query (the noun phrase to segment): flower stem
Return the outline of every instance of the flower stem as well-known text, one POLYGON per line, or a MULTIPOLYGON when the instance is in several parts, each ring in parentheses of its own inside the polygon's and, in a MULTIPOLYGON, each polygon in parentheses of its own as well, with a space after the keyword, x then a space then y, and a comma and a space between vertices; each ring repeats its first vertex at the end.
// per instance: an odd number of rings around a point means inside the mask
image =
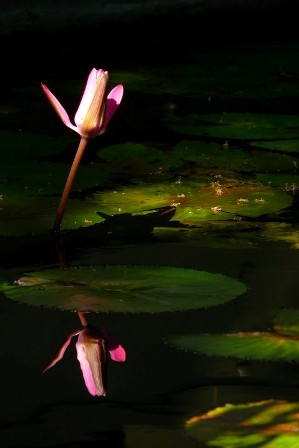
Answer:
POLYGON ((88 322, 85 316, 85 313, 78 311, 77 313, 79 318, 82 325, 83 326, 85 327, 88 326, 88 322))
POLYGON ((82 157, 87 144, 87 139, 81 138, 76 154, 69 173, 59 205, 56 216, 54 224, 52 230, 57 234, 60 230, 61 223, 63 218, 67 202, 69 197, 70 191, 78 169, 82 157))

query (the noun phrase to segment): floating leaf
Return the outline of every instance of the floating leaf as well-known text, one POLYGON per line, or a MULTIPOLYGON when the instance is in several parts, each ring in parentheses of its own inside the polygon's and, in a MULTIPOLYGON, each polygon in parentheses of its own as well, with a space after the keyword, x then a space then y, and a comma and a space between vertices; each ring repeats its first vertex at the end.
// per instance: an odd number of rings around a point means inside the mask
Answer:
POLYGON ((36 160, 50 156, 57 155, 64 150, 70 142, 70 137, 59 137, 47 136, 40 134, 25 132, 0 131, 0 139, 2 150, 0 153, 0 159, 1 163, 11 163, 18 170, 18 163, 15 162, 20 159, 29 161, 36 160))
POLYGON ((258 148, 266 149, 270 149, 271 151, 286 152, 298 153, 299 151, 299 140, 295 138, 291 139, 281 140, 254 142, 250 143, 250 146, 258 148))
MULTIPOLYGON (((0 198, 0 235, 11 236, 47 234, 52 227, 56 213, 60 198, 59 196, 55 197, 47 197, 35 195, 29 195, 25 189, 24 194, 11 193, 3 194, 0 198)), ((97 208, 95 202, 91 199, 86 200, 70 199, 67 205, 67 209, 63 221, 63 229, 75 229, 92 225, 96 223, 100 220, 96 213, 97 208)))
POLYGON ((299 338, 299 309, 283 309, 278 311, 277 311, 273 319, 273 327, 276 332, 289 337, 294 337, 299 338))
POLYGON ((263 139, 280 139, 294 137, 298 137, 299 118, 291 115, 267 114, 232 113, 224 114, 201 114, 203 115, 191 114, 180 119, 169 121, 169 126, 174 130, 185 134, 208 137, 213 137, 227 139, 248 139, 252 140, 263 139))
POLYGON ((281 223, 266 223, 263 234, 267 239, 271 240, 282 241, 290 244, 293 249, 299 249, 299 238, 298 229, 289 224, 283 222, 281 223))
POLYGON ((150 162, 155 161, 160 161, 165 159, 164 153, 160 150, 153 148, 151 148, 143 144, 131 142, 125 142, 127 143, 116 145, 112 145, 106 148, 101 149, 97 151, 98 157, 105 161, 109 162, 118 163, 131 163, 137 160, 150 162))
POLYGON ((253 447, 276 448, 296 448, 299 444, 299 423, 298 418, 299 406, 299 402, 290 402, 283 400, 271 400, 242 404, 226 404, 225 406, 216 408, 206 413, 191 417, 185 424, 185 429, 190 436, 210 447, 245 448, 253 447))
POLYGON ((118 213, 141 213, 154 208, 169 206, 177 207, 174 219, 188 225, 193 225, 203 221, 230 220, 242 217, 256 218, 262 215, 276 212, 289 206, 292 202, 292 197, 283 191, 256 183, 247 184, 234 181, 226 183, 221 181, 213 181, 198 177, 172 182, 141 184, 137 186, 123 187, 113 191, 106 191, 95 195, 95 199, 99 201, 98 209, 109 215, 114 215, 118 213))
POLYGON ((252 223, 241 220, 237 220, 233 221, 217 221, 201 222, 199 227, 189 226, 182 226, 172 227, 168 226, 162 227, 154 227, 153 234, 157 240, 169 242, 178 241, 195 241, 198 246, 233 249, 239 250, 241 248, 251 249, 256 247, 259 242, 264 235, 263 231, 264 225, 257 223, 252 223))
POLYGON ((246 291, 246 286, 241 282, 229 277, 217 274, 188 269, 170 267, 122 266, 95 266, 91 267, 71 268, 63 270, 54 269, 28 273, 11 284, 2 284, 2 290, 8 298, 36 306, 53 307, 65 310, 74 310, 100 312, 152 312, 175 311, 210 307, 224 303, 240 295, 246 291))
POLYGON ((232 146, 228 144, 212 143, 207 143, 200 141, 182 140, 175 146, 173 151, 168 154, 167 163, 171 166, 178 166, 183 165, 184 161, 191 162, 195 162, 201 168, 215 168, 225 170, 229 169, 239 172, 260 172, 264 171, 277 173, 283 170, 287 170, 294 169, 294 157, 285 154, 253 150, 232 146))
POLYGON ((277 187, 284 191, 292 193, 296 192, 299 188, 299 178, 298 174, 294 173, 275 173, 277 174, 269 173, 256 173, 256 179, 261 182, 265 185, 268 185, 273 187, 277 187))
POLYGON ((242 359, 264 360, 271 361, 284 361, 299 360, 299 340, 291 339, 275 333, 265 332, 257 332, 253 333, 247 332, 241 332, 229 334, 204 334, 182 335, 167 338, 171 344, 179 348, 210 356, 217 356, 232 357, 242 359))

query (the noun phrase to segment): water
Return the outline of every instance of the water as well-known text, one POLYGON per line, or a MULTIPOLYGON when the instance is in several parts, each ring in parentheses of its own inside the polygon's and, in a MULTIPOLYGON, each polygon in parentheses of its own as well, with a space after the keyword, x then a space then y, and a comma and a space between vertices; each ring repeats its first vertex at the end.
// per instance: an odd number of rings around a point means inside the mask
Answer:
MULTIPOLYGON (((171 219, 163 220, 137 213, 133 202, 114 219, 98 202, 92 210, 105 214, 90 226, 66 224, 61 234, 62 249, 68 267, 110 265, 175 267, 209 272, 231 277, 244 283, 248 289, 243 295, 221 305, 178 312, 148 313, 92 313, 87 317, 94 326, 105 325, 126 349, 127 359, 125 363, 108 362, 108 397, 91 397, 86 390, 76 356, 75 343, 70 344, 62 361, 45 374, 40 372, 69 334, 81 328, 76 312, 61 311, 47 306, 33 306, 11 300, 2 292, 0 301, 1 329, 0 434, 1 446, 6 448, 115 446, 128 448, 217 446, 190 436, 183 426, 188 419, 229 403, 237 405, 269 400, 298 401, 298 360, 239 359, 227 355, 209 356, 173 347, 167 338, 177 335, 272 331, 272 318, 277 310, 296 309, 298 300, 297 191, 288 192, 292 204, 281 213, 277 211, 243 220, 247 225, 242 229, 234 219, 230 229, 218 227, 213 221, 207 228, 203 219, 196 227, 180 223, 172 213, 171 219), (276 234, 280 224, 288 224, 288 231, 276 234)), ((170 80, 171 65, 156 66, 153 74, 142 65, 119 64, 113 75, 116 82, 124 82, 126 93, 123 106, 119 110, 108 134, 92 141, 81 166, 95 166, 100 174, 106 169, 110 174, 99 188, 88 184, 75 190, 72 201, 79 200, 66 213, 66 220, 84 206, 94 193, 150 183, 166 178, 188 180, 203 176, 202 166, 191 159, 181 165, 169 162, 174 146, 182 140, 222 144, 227 136, 181 134, 165 125, 165 118, 184 118, 186 114, 263 113, 272 118, 272 113, 296 116, 298 109, 296 42, 258 45, 246 42, 245 46, 233 44, 219 50, 213 45, 210 53, 203 48, 189 50, 184 61, 189 80, 170 80), (150 159, 147 152, 143 158, 124 158, 101 159, 101 150, 129 142, 148 146, 163 151, 168 162, 150 159), (199 83, 196 78, 204 65, 204 71, 199 83), (230 79, 235 69, 238 73, 234 82, 230 79), (219 70, 228 74, 219 77, 219 70), (244 81, 240 77, 245 68, 244 81)), ((27 272, 59 268, 59 259, 52 237, 48 234, 49 224, 53 221, 60 194, 49 192, 38 209, 28 201, 29 210, 35 211, 40 233, 26 233, 31 220, 24 210, 29 196, 25 196, 25 207, 14 210, 15 226, 1 236, 1 283, 14 281, 27 272), (42 206, 49 204, 49 212, 42 206)), ((13 78, 9 84, 1 128, 1 132, 22 130, 25 142, 29 133, 61 138, 70 135, 69 142, 50 155, 40 154, 48 161, 59 160, 65 163, 63 173, 55 181, 63 184, 78 141, 59 121, 40 92, 36 79, 14 82, 13 78)), ((51 82, 64 101, 76 103, 77 87, 84 82, 85 73, 74 74, 73 85, 67 81, 67 63, 63 74, 54 69, 47 75, 47 61, 37 75, 52 76, 51 82)), ((230 148, 248 152, 248 136, 229 139, 230 148)), ((227 178, 234 176, 222 165, 205 168, 204 176, 220 174, 227 178)), ((258 167, 255 171, 238 173, 242 180, 272 170, 258 167)), ((249 446, 278 446, 275 437, 249 446)), ((285 175, 298 175, 291 162, 282 170, 285 175)), ((297 161, 297 150, 284 153, 282 157, 297 161)), ((12 190, 24 181, 23 174, 10 185, 12 190)), ((32 165, 32 172, 27 171, 28 179, 33 179, 38 165, 32 165)), ((249 140, 277 141, 277 136, 266 138, 258 137, 249 140)), ((28 152, 12 163, 25 159, 28 170, 28 152)), ((296 140, 297 125, 288 130, 296 140)), ((99 64, 97 58, 92 58, 89 65, 99 64)), ((2 134, 2 140, 6 146, 8 139, 2 134)), ((8 217, 2 214, 2 224, 8 217)))

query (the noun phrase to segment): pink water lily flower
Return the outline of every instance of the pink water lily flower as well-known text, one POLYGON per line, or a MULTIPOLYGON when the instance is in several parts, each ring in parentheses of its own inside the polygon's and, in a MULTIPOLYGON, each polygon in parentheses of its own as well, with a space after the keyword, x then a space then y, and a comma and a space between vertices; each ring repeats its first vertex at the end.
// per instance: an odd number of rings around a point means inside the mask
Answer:
POLYGON ((122 362, 126 361, 126 353, 122 345, 112 339, 105 327, 99 329, 89 326, 87 326, 80 330, 70 334, 59 350, 57 354, 51 362, 44 368, 43 373, 55 365, 63 357, 65 352, 71 341, 72 337, 79 336, 76 343, 77 357, 79 361, 86 387, 91 395, 96 396, 106 396, 107 392, 106 383, 107 349, 113 361, 122 362))
POLYGON ((41 83, 41 87, 55 110, 65 125, 75 131, 83 138, 87 140, 96 136, 104 133, 111 119, 121 102, 124 90, 122 85, 118 85, 112 89, 108 95, 106 91, 109 78, 108 72, 101 69, 92 68, 87 81, 84 93, 74 119, 75 125, 71 122, 68 114, 56 97, 52 93, 45 84, 41 83))

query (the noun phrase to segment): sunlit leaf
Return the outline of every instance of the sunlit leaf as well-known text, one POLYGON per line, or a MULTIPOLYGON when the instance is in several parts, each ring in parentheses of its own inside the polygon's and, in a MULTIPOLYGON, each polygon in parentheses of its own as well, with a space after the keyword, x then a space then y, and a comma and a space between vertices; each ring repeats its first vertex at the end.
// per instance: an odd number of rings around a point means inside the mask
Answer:
POLYGON ((108 191, 97 194, 95 198, 99 202, 98 209, 109 215, 120 213, 140 213, 157 207, 170 206, 176 207, 176 213, 173 219, 189 225, 196 224, 203 221, 230 220, 242 217, 248 217, 253 218, 270 213, 274 213, 289 206, 292 202, 292 197, 281 190, 262 185, 258 183, 225 182, 217 179, 208 183, 206 179, 195 177, 183 180, 179 178, 174 182, 154 183, 146 184, 141 182, 138 186, 120 187, 113 191, 108 191))
POLYGON ((299 403, 280 400, 269 399, 264 401, 242 404, 226 404, 225 406, 216 408, 206 413, 191 417, 185 424, 185 429, 189 435, 209 447, 230 448, 254 447, 273 448, 296 448, 299 444, 299 423, 298 419, 299 403))

